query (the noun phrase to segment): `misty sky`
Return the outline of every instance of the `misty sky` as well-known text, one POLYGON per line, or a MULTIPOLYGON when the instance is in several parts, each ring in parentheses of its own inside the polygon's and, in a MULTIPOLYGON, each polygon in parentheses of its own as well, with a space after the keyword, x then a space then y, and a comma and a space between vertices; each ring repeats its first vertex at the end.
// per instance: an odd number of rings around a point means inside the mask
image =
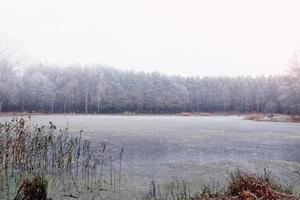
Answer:
POLYGON ((0 35, 7 37, 14 41, 30 56, 30 61, 54 62, 61 63, 94 62, 122 69, 129 69, 149 71, 158 71, 169 74, 190 75, 260 75, 281 74, 286 70, 288 61, 300 46, 300 0, 181 0, 97 0, 93 1, 87 0, 78 1, 74 0, 29 0, 23 1, 8 0, 0 3, 0 35))

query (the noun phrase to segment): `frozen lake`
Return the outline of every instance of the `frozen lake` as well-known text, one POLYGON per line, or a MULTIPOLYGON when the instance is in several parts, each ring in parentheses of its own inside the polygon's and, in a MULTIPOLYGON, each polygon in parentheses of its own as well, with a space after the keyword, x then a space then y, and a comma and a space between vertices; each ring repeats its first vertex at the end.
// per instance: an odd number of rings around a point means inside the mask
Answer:
MULTIPOLYGON (((261 171, 265 167, 269 167, 276 175, 283 177, 282 181, 293 184, 298 191, 300 187, 300 123, 290 123, 260 122, 245 120, 241 117, 233 116, 187 117, 175 116, 125 116, 93 115, 42 115, 40 116, 32 116, 32 123, 45 124, 51 121, 59 128, 69 127, 70 132, 78 133, 80 129, 84 131, 84 137, 90 138, 95 144, 104 141, 125 147, 124 166, 128 181, 137 183, 146 188, 150 180, 164 180, 176 177, 190 180, 205 181, 225 173, 229 169, 238 167, 261 171)), ((12 117, 0 117, 0 121, 8 120, 12 117)))

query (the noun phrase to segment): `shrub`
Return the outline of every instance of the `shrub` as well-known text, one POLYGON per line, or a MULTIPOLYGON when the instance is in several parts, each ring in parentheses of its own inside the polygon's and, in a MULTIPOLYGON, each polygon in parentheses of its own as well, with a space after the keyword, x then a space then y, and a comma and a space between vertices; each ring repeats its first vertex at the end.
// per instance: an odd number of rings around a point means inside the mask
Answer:
POLYGON ((43 177, 37 176, 32 179, 24 179, 21 183, 19 187, 16 195, 14 199, 15 200, 47 200, 47 182, 43 177))

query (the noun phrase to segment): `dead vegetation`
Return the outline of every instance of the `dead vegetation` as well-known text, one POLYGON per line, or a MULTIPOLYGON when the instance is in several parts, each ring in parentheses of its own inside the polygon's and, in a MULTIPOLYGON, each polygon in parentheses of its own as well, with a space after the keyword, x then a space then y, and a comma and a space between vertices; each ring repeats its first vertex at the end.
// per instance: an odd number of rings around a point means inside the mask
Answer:
POLYGON ((182 112, 178 115, 183 116, 193 116, 194 114, 190 112, 182 112))
POLYGON ((230 179, 227 194, 228 197, 238 198, 243 200, 260 199, 297 199, 292 196, 293 191, 291 186, 285 186, 279 183, 272 177, 267 169, 264 169, 264 173, 262 176, 254 174, 251 174, 238 170, 235 172, 230 174, 230 179))
POLYGON ((41 190, 42 179, 37 178, 32 180, 27 178, 34 177, 46 177, 49 182, 49 187, 54 195, 58 198, 59 196, 70 195, 80 198, 83 194, 95 192, 99 193, 107 191, 114 192, 119 188, 122 180, 122 160, 124 149, 107 143, 102 143, 95 145, 83 137, 83 132, 76 134, 69 134, 68 128, 58 130, 56 126, 51 122, 47 125, 40 126, 32 124, 30 119, 27 120, 15 118, 9 122, 0 123, 0 199, 12 199, 15 194, 21 192, 25 195, 27 191, 36 189, 41 190), (15 190, 20 180, 22 183, 19 192, 15 190))
POLYGON ((300 116, 292 115, 291 117, 291 121, 294 122, 300 123, 300 116))
POLYGON ((179 113, 179 116, 212 116, 221 115, 221 113, 215 113, 201 112, 183 112, 179 113))
POLYGON ((219 115, 215 113, 201 112, 196 114, 199 116, 214 116, 219 115))
POLYGON ((38 176, 31 179, 26 179, 22 180, 14 200, 47 200, 47 181, 42 177, 38 176))
POLYGON ((267 200, 299 200, 300 198, 293 195, 293 186, 280 184, 280 182, 271 176, 270 170, 264 169, 264 173, 260 175, 248 173, 240 170, 237 170, 228 174, 228 186, 223 187, 212 185, 201 185, 199 191, 192 194, 191 189, 186 182, 182 182, 178 181, 174 183, 168 184, 164 187, 161 186, 152 182, 150 192, 144 199, 159 200, 227 200, 260 200, 258 199, 267 200))
POLYGON ((253 114, 246 115, 245 118, 247 120, 255 120, 255 121, 263 117, 265 115, 258 113, 251 113, 253 114))
POLYGON ((246 120, 261 121, 278 122, 291 122, 300 123, 300 116, 295 115, 291 115, 275 114, 267 114, 257 113, 254 113, 247 115, 244 117, 246 120))

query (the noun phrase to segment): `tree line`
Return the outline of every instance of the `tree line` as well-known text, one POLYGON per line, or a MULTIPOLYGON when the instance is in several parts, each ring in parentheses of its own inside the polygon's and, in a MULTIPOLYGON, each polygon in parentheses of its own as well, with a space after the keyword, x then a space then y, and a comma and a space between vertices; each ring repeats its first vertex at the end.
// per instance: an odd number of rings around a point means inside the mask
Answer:
POLYGON ((155 72, 151 73, 118 70, 98 65, 83 66, 78 64, 65 67, 41 64, 27 67, 22 70, 17 70, 13 63, 5 59, 0 59, 0 112, 34 112, 57 113, 119 113, 124 112, 147 113, 168 113, 191 112, 237 112, 246 113, 250 112, 273 113, 300 114, 300 62, 296 61, 292 62, 290 73, 280 76, 238 77, 191 77, 169 76, 155 72))

